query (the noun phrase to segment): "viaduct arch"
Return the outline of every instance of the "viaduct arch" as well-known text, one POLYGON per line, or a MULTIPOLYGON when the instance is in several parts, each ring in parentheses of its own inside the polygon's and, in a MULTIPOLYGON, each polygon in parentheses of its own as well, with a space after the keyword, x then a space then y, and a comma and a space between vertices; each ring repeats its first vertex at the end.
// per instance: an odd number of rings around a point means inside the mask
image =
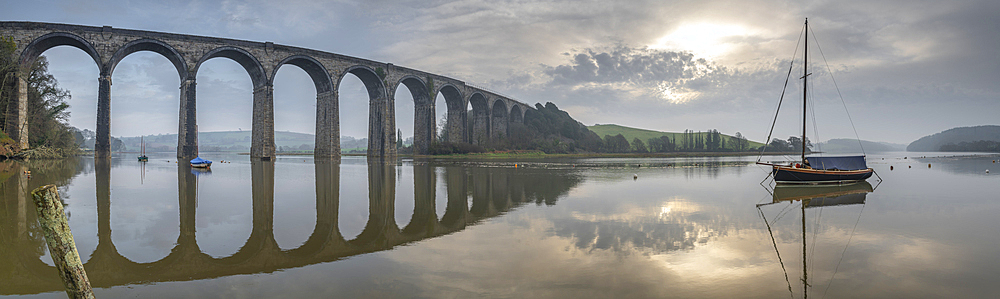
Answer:
POLYGON ((177 70, 180 79, 179 120, 177 158, 192 158, 198 155, 198 136, 196 78, 199 67, 207 60, 219 57, 228 58, 240 64, 249 75, 253 84, 253 105, 251 159, 270 160, 275 157, 273 79, 281 65, 291 64, 304 70, 312 78, 317 90, 315 156, 319 158, 340 158, 339 84, 345 75, 352 74, 361 79, 369 94, 368 157, 384 158, 396 156, 395 89, 403 84, 414 97, 414 143, 416 154, 425 153, 437 134, 434 101, 440 92, 446 100, 448 141, 484 144, 506 135, 507 124, 523 120, 523 114, 532 107, 516 100, 452 78, 396 65, 333 53, 271 43, 138 30, 36 22, 0 22, 0 37, 11 37, 16 45, 14 54, 21 67, 18 77, 14 100, 5 108, 8 116, 3 128, 23 149, 28 147, 26 111, 27 95, 24 70, 46 50, 59 46, 74 46, 89 55, 100 68, 98 96, 95 156, 101 158, 110 157, 111 100, 111 75, 119 62, 130 54, 141 51, 151 51, 166 57, 177 70), (473 107, 471 118, 467 109, 471 101, 473 107))

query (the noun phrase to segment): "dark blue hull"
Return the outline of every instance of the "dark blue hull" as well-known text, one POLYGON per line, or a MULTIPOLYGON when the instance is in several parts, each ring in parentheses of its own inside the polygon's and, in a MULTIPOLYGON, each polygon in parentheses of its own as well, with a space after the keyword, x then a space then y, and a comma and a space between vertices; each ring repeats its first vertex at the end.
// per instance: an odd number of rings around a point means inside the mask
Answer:
POLYGON ((871 168, 863 170, 844 171, 828 170, 819 170, 799 168, 783 167, 775 166, 773 169, 774 180, 778 183, 795 184, 827 184, 851 182, 864 180, 872 176, 873 172, 871 168))

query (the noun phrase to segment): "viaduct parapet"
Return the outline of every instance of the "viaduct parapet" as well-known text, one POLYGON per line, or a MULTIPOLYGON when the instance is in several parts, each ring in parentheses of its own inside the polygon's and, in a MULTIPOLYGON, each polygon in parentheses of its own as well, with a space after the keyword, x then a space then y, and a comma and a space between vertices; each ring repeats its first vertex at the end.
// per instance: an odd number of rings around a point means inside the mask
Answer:
POLYGON ((253 86, 253 105, 251 159, 270 160, 275 157, 273 79, 279 68, 287 64, 299 67, 311 77, 317 91, 315 108, 316 118, 315 156, 319 158, 340 158, 340 119, 338 87, 346 74, 354 74, 364 83, 369 97, 368 156, 383 158, 396 156, 395 90, 402 83, 414 96, 414 151, 419 154, 426 153, 436 134, 434 101, 440 93, 446 101, 448 141, 485 145, 508 134, 509 123, 522 123, 525 111, 533 108, 529 105, 453 78, 382 62, 315 50, 264 42, 115 28, 32 22, 0 22, 0 36, 12 38, 16 44, 15 57, 21 66, 14 100, 6 107, 7 117, 4 126, 6 133, 24 148, 28 147, 26 111, 27 95, 24 71, 45 51, 56 46, 72 46, 86 52, 99 67, 95 157, 110 157, 111 91, 112 75, 118 63, 130 54, 141 51, 155 52, 167 58, 175 67, 180 79, 179 118, 177 157, 187 159, 198 155, 198 137, 196 78, 199 68, 205 61, 215 58, 227 58, 239 63, 250 76, 253 86))

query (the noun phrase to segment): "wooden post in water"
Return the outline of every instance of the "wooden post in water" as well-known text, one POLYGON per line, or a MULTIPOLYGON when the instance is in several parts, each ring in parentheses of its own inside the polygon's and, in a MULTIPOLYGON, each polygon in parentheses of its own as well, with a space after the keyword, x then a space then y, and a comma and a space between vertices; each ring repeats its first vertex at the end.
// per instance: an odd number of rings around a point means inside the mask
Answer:
POLYGON ((69 298, 95 298, 88 278, 79 256, 64 210, 55 185, 47 185, 35 189, 32 194, 36 208, 39 223, 42 229, 53 261, 64 283, 69 298))

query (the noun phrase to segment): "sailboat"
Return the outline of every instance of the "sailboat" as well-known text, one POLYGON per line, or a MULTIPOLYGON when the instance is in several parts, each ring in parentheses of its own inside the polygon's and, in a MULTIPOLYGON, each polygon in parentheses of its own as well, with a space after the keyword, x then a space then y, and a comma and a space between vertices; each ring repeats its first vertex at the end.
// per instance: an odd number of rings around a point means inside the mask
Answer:
POLYGON ((148 162, 148 158, 145 154, 145 148, 144 139, 142 135, 141 137, 141 142, 140 140, 141 146, 141 156, 138 157, 138 161, 141 162, 148 162))
MULTIPOLYGON (((807 142, 806 135, 806 127, 808 84, 807 78, 811 75, 808 71, 808 19, 805 19, 805 36, 803 62, 803 110, 801 145, 801 159, 798 163, 778 164, 761 162, 759 157, 756 164, 772 166, 771 174, 776 184, 839 184, 850 183, 865 180, 871 177, 875 171, 866 165, 865 155, 830 157, 813 156, 807 158, 806 153, 807 142)), ((771 139, 769 134, 768 139, 765 143, 764 148, 771 139)), ((764 150, 763 146, 760 153, 762 157, 764 150)), ((791 69, 789 69, 789 77, 791 74, 791 69)), ((773 134, 774 123, 771 130, 773 134)), ((775 120, 778 116, 776 111, 775 120)))

